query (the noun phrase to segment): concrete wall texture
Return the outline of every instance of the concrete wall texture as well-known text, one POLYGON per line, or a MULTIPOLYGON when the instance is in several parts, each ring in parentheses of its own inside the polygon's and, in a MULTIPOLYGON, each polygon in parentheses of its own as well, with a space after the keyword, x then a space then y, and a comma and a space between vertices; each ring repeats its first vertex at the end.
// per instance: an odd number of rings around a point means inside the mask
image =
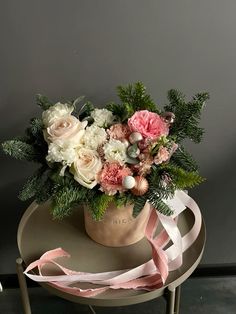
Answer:
MULTIPOLYGON (((234 163, 236 155, 235 142, 236 130, 235 126, 236 110, 235 102, 236 96, 236 43, 235 39, 236 23, 236 2, 232 0, 167 1, 147 0, 100 0, 39 1, 25 0, 19 1, 9 0, 0 2, 0 19, 1 47, 0 52, 1 76, 0 93, 1 141, 22 133, 29 119, 41 113, 34 103, 34 94, 39 93, 45 94, 55 101, 63 99, 73 98, 79 95, 87 95, 94 103, 99 105, 114 98, 116 85, 142 80, 159 105, 166 102, 166 91, 171 88, 178 88, 188 96, 203 90, 210 91, 211 98, 203 114, 202 125, 206 131, 204 140, 200 145, 186 144, 199 162, 202 175, 207 178, 207 182, 191 192, 199 204, 206 221, 208 237, 203 263, 235 263, 236 255, 234 244, 236 233, 235 223, 236 213, 234 197, 236 168, 234 163)), ((0 196, 1 200, 0 235, 0 273, 15 273, 14 261, 17 256, 16 231, 21 216, 28 203, 21 203, 17 198, 17 192, 35 166, 13 160, 1 154, 0 196)))

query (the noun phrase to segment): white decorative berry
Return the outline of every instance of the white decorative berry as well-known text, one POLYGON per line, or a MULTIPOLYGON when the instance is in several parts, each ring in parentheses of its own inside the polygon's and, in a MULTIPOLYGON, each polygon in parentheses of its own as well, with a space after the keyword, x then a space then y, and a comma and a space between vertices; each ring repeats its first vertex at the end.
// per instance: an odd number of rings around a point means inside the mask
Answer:
POLYGON ((127 189, 131 189, 134 188, 134 187, 136 183, 135 178, 131 176, 126 176, 125 178, 124 176, 122 183, 123 187, 127 189))

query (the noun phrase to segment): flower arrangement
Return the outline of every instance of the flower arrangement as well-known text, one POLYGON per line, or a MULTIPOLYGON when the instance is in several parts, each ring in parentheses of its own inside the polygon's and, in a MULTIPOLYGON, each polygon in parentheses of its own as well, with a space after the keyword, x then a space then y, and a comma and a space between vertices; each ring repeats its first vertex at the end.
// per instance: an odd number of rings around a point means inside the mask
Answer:
POLYGON ((108 104, 102 109, 96 108, 82 97, 65 103, 52 103, 45 96, 37 95, 37 103, 43 110, 41 118, 33 118, 23 137, 13 139, 2 143, 4 152, 18 159, 36 162, 40 163, 40 167, 28 180, 21 191, 19 196, 23 201, 34 197, 38 203, 51 199, 51 208, 53 217, 60 219, 70 214, 75 206, 79 204, 86 204, 90 209, 94 219, 101 220, 110 202, 115 202, 117 207, 133 203, 133 215, 137 216, 147 201, 164 215, 171 215, 173 211, 164 200, 173 196, 176 190, 190 188, 202 182, 203 178, 199 175, 196 162, 183 146, 183 140, 189 138, 196 143, 200 143, 204 130, 198 126, 203 106, 210 96, 206 93, 200 93, 194 96, 191 101, 186 101, 184 95, 176 90, 169 90, 168 95, 169 104, 165 105, 163 110, 159 109, 146 91, 145 87, 140 81, 132 85, 118 87, 118 95, 121 101, 119 104, 113 102, 108 104))

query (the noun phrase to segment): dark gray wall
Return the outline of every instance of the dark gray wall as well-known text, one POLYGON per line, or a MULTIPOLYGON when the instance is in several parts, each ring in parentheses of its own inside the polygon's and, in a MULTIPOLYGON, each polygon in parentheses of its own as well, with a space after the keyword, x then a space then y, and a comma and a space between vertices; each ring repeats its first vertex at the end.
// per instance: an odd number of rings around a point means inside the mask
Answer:
MULTIPOLYGON (((1 124, 1 140, 10 138, 23 130, 30 117, 37 115, 39 111, 34 104, 34 95, 39 92, 55 100, 86 95, 98 105, 115 98, 115 85, 142 80, 146 85, 156 101, 163 104, 165 100, 166 91, 171 88, 178 88, 189 96, 198 91, 205 90, 210 91, 211 99, 204 112, 202 123, 206 131, 205 139, 200 146, 188 145, 200 164, 202 174, 208 179, 206 183, 192 192, 200 205, 207 224, 208 238, 203 263, 217 263, 236 262, 236 252, 233 248, 236 237, 235 227, 236 211, 234 198, 235 188, 235 146, 236 90, 235 86, 236 78, 236 43, 235 39, 236 25, 236 2, 215 0, 184 1, 130 0, 103 0, 39 1, 25 0, 17 1, 7 0, 0 3, 1 61, 1 105, 0 110, 1 124)), ((9 159, 1 155, 1 166, 0 189, 1 196, 0 241, 0 273, 14 273, 14 260, 17 255, 16 240, 16 230, 20 217, 27 205, 19 201, 16 196, 18 190, 27 176, 32 170, 33 166, 9 159)))

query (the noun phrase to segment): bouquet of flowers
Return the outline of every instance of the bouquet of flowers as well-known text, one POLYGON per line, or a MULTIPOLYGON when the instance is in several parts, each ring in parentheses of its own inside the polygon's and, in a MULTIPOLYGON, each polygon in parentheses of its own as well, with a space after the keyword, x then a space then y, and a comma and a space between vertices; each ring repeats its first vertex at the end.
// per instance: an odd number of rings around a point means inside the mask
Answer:
POLYGON ((40 163, 40 167, 28 180, 21 191, 19 196, 23 201, 34 197, 38 203, 51 199, 51 208, 53 217, 60 219, 71 214, 74 207, 80 204, 86 205, 90 210, 94 219, 101 220, 110 202, 114 202, 118 207, 133 203, 133 216, 137 216, 147 201, 164 215, 170 215, 174 213, 165 200, 173 196, 177 189, 188 189, 202 182, 203 178, 198 174, 196 162, 183 146, 183 139, 188 138, 197 143, 201 141, 203 130, 199 125, 202 108, 209 97, 207 93, 200 93, 194 96, 190 101, 186 101, 184 95, 176 90, 169 90, 168 95, 169 103, 165 105, 163 110, 159 109, 146 91, 145 87, 140 81, 132 85, 118 87, 119 104, 114 102, 108 104, 102 109, 94 107, 92 103, 81 97, 73 101, 52 103, 45 96, 37 95, 37 103, 43 110, 41 117, 32 119, 23 137, 19 137, 2 143, 4 152, 18 159, 40 163))

